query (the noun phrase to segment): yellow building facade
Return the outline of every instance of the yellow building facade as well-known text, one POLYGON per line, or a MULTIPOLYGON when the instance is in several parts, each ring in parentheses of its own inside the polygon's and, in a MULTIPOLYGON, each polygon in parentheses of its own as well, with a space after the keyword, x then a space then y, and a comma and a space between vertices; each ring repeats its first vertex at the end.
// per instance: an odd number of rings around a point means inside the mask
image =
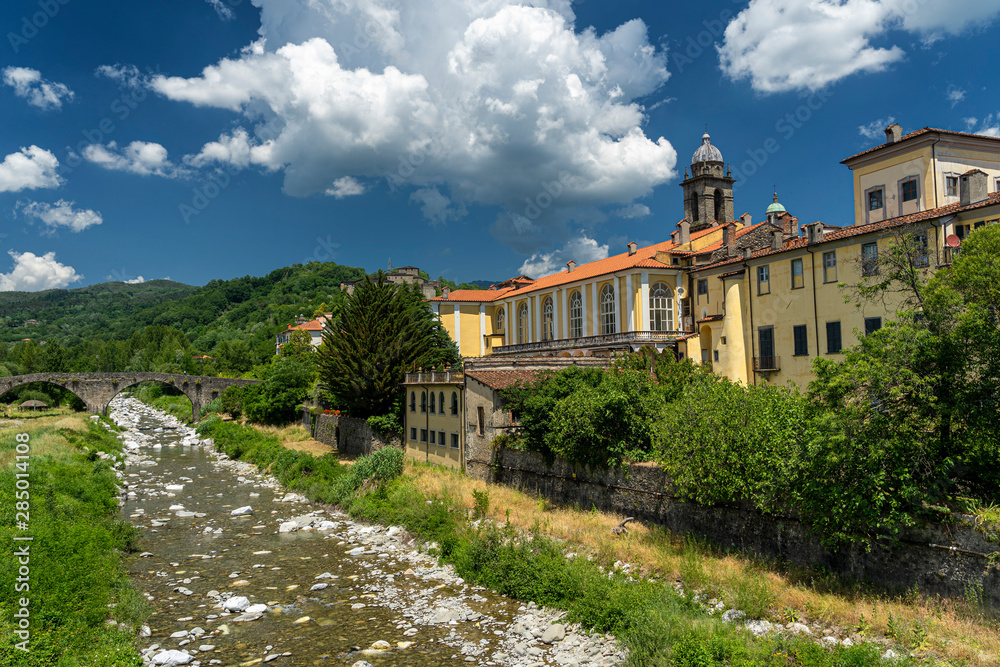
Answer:
POLYGON ((464 377, 462 373, 453 371, 433 372, 407 373, 404 385, 406 396, 404 435, 404 450, 407 457, 419 462, 432 463, 464 470, 465 454, 465 430, 464 377))
POLYGON ((977 228, 1000 221, 1000 139, 925 128, 906 135, 895 124, 886 129, 887 142, 843 161, 853 172, 855 221, 840 227, 817 222, 803 225, 774 198, 763 222, 754 225, 749 214, 733 219, 732 181, 720 154, 706 133, 683 182, 685 215, 668 241, 642 248, 630 243, 622 254, 578 266, 572 260, 562 272, 533 279, 521 275, 485 290, 448 291, 430 302, 464 357, 601 356, 651 345, 711 366, 715 372, 744 383, 771 382, 808 384, 815 357, 834 358, 895 314, 899 303, 860 303, 845 292, 877 264, 877 259, 900 234, 917 239, 924 250, 917 268, 928 274, 950 263, 962 240, 977 228))

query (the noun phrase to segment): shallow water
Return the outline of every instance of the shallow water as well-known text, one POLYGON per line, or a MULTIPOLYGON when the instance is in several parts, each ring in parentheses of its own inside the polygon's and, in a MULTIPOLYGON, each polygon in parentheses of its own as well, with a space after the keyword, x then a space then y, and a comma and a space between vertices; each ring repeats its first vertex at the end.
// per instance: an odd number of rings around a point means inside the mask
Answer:
MULTIPOLYGON (((323 511, 323 518, 337 523, 329 533, 312 530, 278 533, 279 522, 323 508, 308 504, 277 502, 285 493, 272 480, 240 462, 218 462, 210 447, 182 445, 183 431, 155 430, 168 422, 145 410, 137 424, 141 446, 126 468, 126 480, 135 496, 122 506, 125 517, 144 530, 139 549, 152 554, 130 560, 129 571, 135 586, 151 597, 148 645, 190 651, 201 664, 244 665, 261 664, 269 655, 275 665, 350 665, 361 659, 376 665, 454 665, 460 663, 519 665, 570 663, 556 648, 534 642, 528 632, 529 621, 552 622, 531 616, 543 613, 462 581, 448 568, 440 568, 402 535, 390 536, 383 528, 357 525, 340 513, 323 511), (230 594, 249 597, 250 604, 266 603, 269 609, 258 620, 236 621, 240 614, 224 612, 217 604, 230 594), (255 510, 250 517, 230 517, 231 510, 248 505, 255 510), (203 628, 205 635, 170 638, 171 633, 203 628), (390 643, 390 650, 370 650, 372 643, 380 640, 390 643), (325 590, 309 591, 316 582, 330 584, 325 590), (362 555, 346 555, 358 546, 365 547, 362 555), (197 651, 201 645, 215 645, 212 650, 197 651), (177 512, 193 512, 196 516, 178 517, 177 512), (183 485, 183 489, 167 489, 167 485, 183 485)), ((569 650, 575 641, 581 657, 593 653, 597 664, 611 660, 609 645, 597 646, 586 636, 572 635, 561 650, 569 650)))

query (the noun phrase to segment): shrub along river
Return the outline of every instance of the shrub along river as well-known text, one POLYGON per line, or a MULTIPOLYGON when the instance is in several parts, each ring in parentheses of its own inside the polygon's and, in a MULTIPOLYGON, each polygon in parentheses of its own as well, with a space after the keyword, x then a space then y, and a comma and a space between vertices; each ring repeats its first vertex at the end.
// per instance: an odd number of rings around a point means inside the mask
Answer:
POLYGON ((113 419, 128 430, 123 434, 127 454, 125 516, 143 531, 142 554, 128 565, 135 586, 145 594, 151 609, 142 654, 147 664, 164 665, 376 665, 618 665, 624 658, 612 638, 582 634, 577 626, 561 624, 559 612, 538 609, 463 582, 450 566, 440 567, 402 528, 360 525, 339 512, 311 504, 298 495, 285 493, 278 483, 249 464, 230 460, 180 422, 135 400, 118 398, 111 405, 113 419))

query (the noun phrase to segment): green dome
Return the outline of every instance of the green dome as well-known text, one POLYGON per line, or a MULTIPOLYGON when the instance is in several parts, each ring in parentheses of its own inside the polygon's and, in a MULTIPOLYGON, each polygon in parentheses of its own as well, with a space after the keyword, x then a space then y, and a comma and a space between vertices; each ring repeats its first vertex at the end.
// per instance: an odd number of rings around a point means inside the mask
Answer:
POLYGON ((787 212, 784 206, 778 202, 778 198, 775 192, 773 199, 773 203, 769 205, 766 211, 767 215, 782 213, 787 212))

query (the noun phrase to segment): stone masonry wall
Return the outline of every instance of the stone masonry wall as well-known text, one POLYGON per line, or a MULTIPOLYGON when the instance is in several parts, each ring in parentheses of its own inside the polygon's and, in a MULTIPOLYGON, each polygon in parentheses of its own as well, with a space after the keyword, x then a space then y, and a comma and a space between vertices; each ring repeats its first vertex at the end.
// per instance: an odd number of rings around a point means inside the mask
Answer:
POLYGON ((377 450, 386 447, 396 447, 402 449, 403 445, 399 438, 393 438, 386 440, 369 427, 366 420, 323 414, 316 417, 313 436, 317 441, 336 448, 340 454, 355 455, 368 455, 377 450))
POLYGON ((670 479, 655 465, 635 464, 619 470, 589 470, 557 459, 549 466, 538 453, 477 446, 470 441, 466 469, 472 477, 510 486, 530 494, 539 494, 554 502, 607 511, 661 525, 677 533, 698 535, 724 547, 747 553, 780 558, 794 563, 822 565, 841 575, 893 587, 952 597, 965 595, 970 587, 982 587, 984 600, 993 608, 1000 608, 1000 572, 989 567, 985 555, 999 548, 968 525, 932 525, 909 531, 897 546, 873 549, 870 554, 855 546, 831 553, 821 546, 818 539, 794 518, 765 515, 749 509, 711 508, 675 500, 670 493, 670 479))

